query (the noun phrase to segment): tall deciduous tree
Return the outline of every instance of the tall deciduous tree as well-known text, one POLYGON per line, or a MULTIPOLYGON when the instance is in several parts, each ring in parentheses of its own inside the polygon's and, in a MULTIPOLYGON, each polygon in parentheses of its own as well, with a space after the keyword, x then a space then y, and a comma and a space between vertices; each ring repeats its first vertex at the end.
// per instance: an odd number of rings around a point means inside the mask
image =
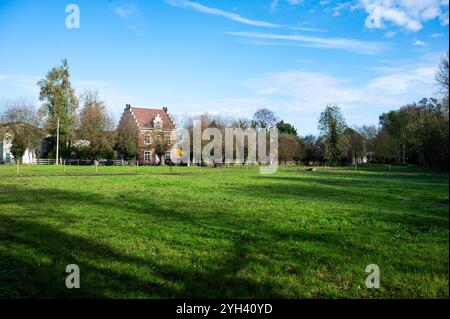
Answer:
POLYGON ((325 110, 321 114, 319 121, 319 129, 323 138, 324 138, 326 147, 325 157, 327 161, 331 164, 335 164, 341 159, 342 153, 342 148, 343 135, 346 128, 346 123, 344 118, 339 107, 337 106, 327 106, 325 110))
POLYGON ((83 107, 79 115, 79 127, 78 132, 79 138, 89 141, 89 149, 92 157, 98 159, 101 157, 111 157, 113 147, 112 142, 111 133, 113 129, 113 123, 111 117, 108 113, 105 106, 104 101, 100 99, 97 91, 93 90, 87 90, 82 94, 81 99, 83 102, 83 107))
POLYGON ((52 68, 47 74, 45 78, 40 80, 38 84, 40 91, 39 99, 44 102, 42 105, 44 113, 47 117, 46 127, 51 137, 52 143, 56 146, 57 124, 59 118, 60 130, 59 140, 62 145, 69 146, 72 140, 73 130, 73 126, 76 116, 76 111, 78 107, 78 100, 72 87, 70 80, 70 73, 68 63, 65 58, 62 62, 61 66, 52 68))
POLYGON ((121 158, 127 160, 136 158, 138 151, 138 142, 139 130, 135 120, 133 118, 130 113, 126 113, 121 120, 117 129, 116 146, 115 148, 118 152, 121 158))
POLYGON ((299 162, 304 155, 301 148, 301 144, 299 139, 296 135, 282 133, 279 136, 278 158, 280 162, 299 162))

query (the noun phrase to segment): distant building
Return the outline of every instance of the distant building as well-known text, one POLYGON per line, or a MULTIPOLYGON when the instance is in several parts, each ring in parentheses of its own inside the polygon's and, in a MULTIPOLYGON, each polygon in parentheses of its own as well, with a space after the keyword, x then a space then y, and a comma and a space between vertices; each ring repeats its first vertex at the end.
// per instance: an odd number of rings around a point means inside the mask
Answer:
MULTIPOLYGON (((176 131, 176 126, 172 118, 168 112, 168 108, 156 109, 145 108, 132 106, 128 104, 125 109, 122 115, 121 121, 127 117, 132 117, 135 121, 139 131, 138 146, 138 154, 137 158, 140 163, 151 164, 163 163, 171 157, 170 149, 165 155, 165 157, 161 159, 156 155, 155 150, 156 143, 161 141, 171 146, 176 144, 177 140, 176 131)), ((175 149, 173 156, 177 157, 177 152, 175 149)))
MULTIPOLYGON (((0 163, 9 164, 11 164, 15 162, 14 156, 12 155, 11 150, 11 141, 6 137, 2 139, 0 139, 0 163)), ((36 154, 35 150, 26 149, 26 150, 23 157, 22 158, 21 162, 25 164, 33 164, 36 159, 36 154)))

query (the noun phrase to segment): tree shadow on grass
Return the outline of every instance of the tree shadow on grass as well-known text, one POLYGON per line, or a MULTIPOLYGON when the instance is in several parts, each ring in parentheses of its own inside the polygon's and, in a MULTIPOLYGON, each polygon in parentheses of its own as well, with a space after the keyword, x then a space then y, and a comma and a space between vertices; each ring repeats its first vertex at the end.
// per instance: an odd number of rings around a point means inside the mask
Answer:
MULTIPOLYGON (((167 298, 182 297, 207 298, 216 297, 242 297, 277 298, 289 296, 280 292, 281 288, 272 279, 254 279, 245 274, 247 264, 255 262, 250 251, 255 251, 253 237, 244 232, 227 237, 233 244, 218 256, 206 256, 197 264, 195 260, 184 264, 174 263, 155 257, 148 258, 136 257, 132 251, 118 251, 103 243, 72 233, 76 230, 77 224, 67 227, 67 220, 78 216, 68 215, 57 208, 45 208, 45 211, 33 212, 25 216, 16 213, 12 216, 0 215, 2 269, 5 273, 1 278, 1 295, 36 298, 57 297, 82 297, 129 296, 167 298), (72 263, 80 265, 83 276, 83 290, 69 290, 64 287, 65 266, 72 263), (138 275, 133 275, 133 271, 138 271, 138 275), (59 222, 56 228, 55 221, 59 222)), ((14 203, 30 210, 38 209, 44 199, 49 193, 55 206, 83 201, 106 210, 111 198, 77 192, 45 189, 29 190, 7 187, 2 190, 1 200, 4 205, 14 203)), ((138 215, 150 214, 159 221, 162 227, 171 228, 175 223, 185 225, 192 229, 202 227, 201 222, 191 215, 181 212, 161 209, 148 202, 137 206, 124 204, 124 210, 135 209, 138 215), (143 207, 152 208, 143 211, 143 207)), ((223 236, 228 236, 226 230, 217 228, 229 227, 218 222, 213 231, 223 236)), ((202 235, 194 231, 189 236, 193 237, 202 235)), ((174 249, 183 249, 182 245, 174 244, 174 249)), ((139 200, 136 198, 130 198, 131 203, 139 200)))
MULTIPOLYGON (((421 228, 431 226, 448 228, 448 198, 428 198, 422 194, 423 188, 410 188, 417 193, 417 198, 413 200, 404 199, 399 195, 405 188, 398 185, 392 186, 397 192, 381 192, 368 182, 348 180, 329 180, 322 178, 311 178, 304 179, 297 177, 271 176, 273 177, 257 177, 262 182, 253 184, 251 188, 238 186, 228 186, 226 190, 231 193, 235 192, 264 199, 270 198, 274 196, 300 200, 306 202, 311 201, 322 202, 326 206, 328 202, 344 206, 363 205, 364 209, 359 209, 353 213, 361 216, 390 223, 398 223, 421 228), (374 215, 374 210, 379 212, 374 215)), ((426 190, 432 193, 433 184, 426 190)))
MULTIPOLYGON (((125 202, 119 194, 107 196, 77 191, 69 191, 48 188, 28 189, 7 185, 0 191, 0 203, 18 205, 24 212, 38 210, 27 214, 0 214, 0 270, 0 297, 51 298, 99 298, 110 297, 171 298, 281 298, 301 297, 304 293, 297 290, 302 285, 316 291, 312 296, 325 297, 334 296, 321 288, 320 280, 313 286, 308 276, 324 270, 339 276, 339 268, 347 264, 365 265, 380 257, 374 249, 346 240, 344 234, 305 231, 300 227, 285 229, 274 223, 258 219, 236 219, 239 214, 227 208, 219 215, 210 214, 206 211, 190 211, 185 207, 161 207, 150 198, 142 198, 131 193, 125 202), (91 218, 91 215, 72 215, 62 211, 60 207, 84 203, 96 209, 122 211, 138 222, 148 217, 171 237, 163 238, 150 234, 154 240, 176 252, 170 256, 164 250, 142 255, 126 249, 113 248, 114 244, 106 238, 93 237, 83 229, 78 230, 76 223, 68 228, 64 226, 73 218, 91 218), (66 264, 78 264, 81 268, 82 290, 67 290, 64 283, 66 264), (220 239, 228 244, 207 245, 195 243, 208 237, 220 239), (177 238, 177 232, 184 228, 187 243, 177 238), (54 206, 41 208, 42 202, 50 197, 54 206), (294 290, 289 290, 289 278, 295 278, 294 290), (212 249, 215 253, 204 253, 205 248, 212 249)), ((364 269, 342 269, 343 273, 352 272, 353 279, 365 278, 364 269)), ((122 225, 111 225, 123 237, 133 228, 122 229, 122 225)), ((257 196, 270 196, 266 189, 259 189, 257 196)), ((427 272, 427 267, 418 267, 414 271, 427 272)), ((331 276, 322 280, 334 280, 331 276)), ((237 187, 236 191, 246 191, 237 187)))
POLYGON ((1 216, 0 224, 12 224, 19 233, 13 234, 9 240, 2 241, 0 252, 1 267, 0 278, 0 297, 37 298, 88 298, 119 297, 156 298, 201 298, 262 297, 279 298, 283 296, 276 292, 270 282, 259 282, 238 275, 239 271, 245 268, 247 260, 245 242, 240 242, 232 253, 224 254, 222 260, 211 260, 206 262, 211 264, 208 269, 197 269, 184 267, 159 261, 157 257, 147 258, 133 256, 131 252, 120 252, 104 244, 57 230, 51 226, 23 220, 14 220, 1 216), (70 290, 65 287, 65 267, 70 264, 80 265, 82 288, 70 290))

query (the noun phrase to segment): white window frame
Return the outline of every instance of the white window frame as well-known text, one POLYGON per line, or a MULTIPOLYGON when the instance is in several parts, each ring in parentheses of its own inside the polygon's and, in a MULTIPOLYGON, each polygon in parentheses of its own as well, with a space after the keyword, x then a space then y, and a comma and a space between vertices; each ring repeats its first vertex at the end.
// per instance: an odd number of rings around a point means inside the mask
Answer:
POLYGON ((151 136, 148 135, 144 137, 144 144, 146 145, 150 145, 152 144, 152 140, 151 136))
POLYGON ((152 153, 151 151, 145 151, 144 154, 144 161, 151 161, 152 153))

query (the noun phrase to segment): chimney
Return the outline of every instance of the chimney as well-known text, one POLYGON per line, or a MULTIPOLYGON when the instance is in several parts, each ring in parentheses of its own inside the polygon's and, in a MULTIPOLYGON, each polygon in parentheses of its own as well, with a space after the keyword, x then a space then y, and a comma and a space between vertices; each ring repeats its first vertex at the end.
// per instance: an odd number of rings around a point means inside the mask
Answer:
POLYGON ((163 111, 166 113, 168 113, 168 108, 167 107, 163 107, 163 111))
POLYGON ((131 105, 130 104, 126 104, 126 109, 130 109, 131 107, 131 105))

